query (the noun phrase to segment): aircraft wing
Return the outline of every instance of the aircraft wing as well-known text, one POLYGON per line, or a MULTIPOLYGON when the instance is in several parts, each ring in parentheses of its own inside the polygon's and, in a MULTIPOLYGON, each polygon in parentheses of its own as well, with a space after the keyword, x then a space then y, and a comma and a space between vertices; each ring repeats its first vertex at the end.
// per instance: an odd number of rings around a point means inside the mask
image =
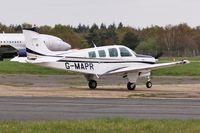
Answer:
POLYGON ((122 73, 133 71, 140 71, 151 70, 160 68, 164 67, 168 67, 173 66, 180 64, 186 64, 190 62, 187 60, 183 60, 181 61, 171 62, 167 63, 151 64, 141 65, 143 66, 137 66, 133 65, 131 66, 119 69, 107 72, 106 74, 109 74, 122 73))

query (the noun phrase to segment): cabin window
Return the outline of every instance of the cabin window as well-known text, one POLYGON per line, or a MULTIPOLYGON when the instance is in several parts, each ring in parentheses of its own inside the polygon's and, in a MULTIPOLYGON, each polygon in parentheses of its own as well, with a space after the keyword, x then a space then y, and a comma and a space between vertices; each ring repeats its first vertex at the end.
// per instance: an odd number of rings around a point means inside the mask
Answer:
POLYGON ((99 50, 98 53, 99 53, 99 57, 106 57, 106 54, 104 50, 99 50))
POLYGON ((116 48, 112 48, 108 49, 110 57, 118 57, 118 52, 116 48))
POLYGON ((95 58, 96 56, 96 55, 95 51, 90 52, 88 53, 90 58, 95 58))
POLYGON ((120 49, 120 53, 121 57, 127 57, 132 56, 130 52, 125 48, 118 48, 120 49))

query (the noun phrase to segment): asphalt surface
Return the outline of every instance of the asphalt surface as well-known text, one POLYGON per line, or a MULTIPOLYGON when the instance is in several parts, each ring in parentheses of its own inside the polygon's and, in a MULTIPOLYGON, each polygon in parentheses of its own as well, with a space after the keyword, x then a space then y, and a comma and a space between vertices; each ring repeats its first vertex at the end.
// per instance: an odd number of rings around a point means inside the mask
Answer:
POLYGON ((116 99, 78 98, 73 98, 51 97, 0 97, 0 120, 55 120, 78 119, 82 119, 105 118, 122 117, 131 118, 157 119, 200 119, 200 99, 139 99, 116 99))
MULTIPOLYGON (((86 80, 83 75, 75 74, 77 75, 40 75, 16 74, 0 74, 0 85, 22 86, 42 87, 70 87, 83 86, 87 86, 88 82, 86 80)), ((152 76, 152 81, 154 85, 161 84, 199 84, 200 82, 200 76, 152 76)), ((127 78, 122 78, 122 76, 116 75, 109 75, 99 78, 101 79, 96 79, 98 83, 98 86, 113 85, 124 85, 126 89, 126 85, 128 81, 127 78)), ((146 84, 147 79, 143 78, 139 78, 137 84, 144 85, 146 84)))

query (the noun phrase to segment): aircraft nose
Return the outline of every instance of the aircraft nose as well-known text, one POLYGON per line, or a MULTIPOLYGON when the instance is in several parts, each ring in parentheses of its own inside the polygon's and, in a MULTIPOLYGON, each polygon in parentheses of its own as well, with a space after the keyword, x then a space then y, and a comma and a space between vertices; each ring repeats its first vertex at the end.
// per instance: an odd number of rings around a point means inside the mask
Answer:
POLYGON ((157 61, 155 57, 152 56, 148 56, 150 59, 152 63, 156 63, 156 61, 157 61))

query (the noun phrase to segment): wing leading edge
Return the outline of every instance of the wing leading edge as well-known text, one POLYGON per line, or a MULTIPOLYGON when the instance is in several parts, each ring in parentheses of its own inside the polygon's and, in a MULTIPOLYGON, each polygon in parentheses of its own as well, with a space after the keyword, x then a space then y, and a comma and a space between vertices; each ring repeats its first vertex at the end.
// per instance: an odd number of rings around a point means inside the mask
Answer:
POLYGON ((173 66, 181 64, 187 64, 190 62, 187 60, 184 60, 180 61, 166 63, 152 64, 150 64, 152 65, 148 64, 141 66, 136 66, 134 65, 123 68, 116 70, 110 71, 107 73, 105 74, 109 74, 122 73, 136 71, 143 71, 156 69, 160 68, 173 66))

